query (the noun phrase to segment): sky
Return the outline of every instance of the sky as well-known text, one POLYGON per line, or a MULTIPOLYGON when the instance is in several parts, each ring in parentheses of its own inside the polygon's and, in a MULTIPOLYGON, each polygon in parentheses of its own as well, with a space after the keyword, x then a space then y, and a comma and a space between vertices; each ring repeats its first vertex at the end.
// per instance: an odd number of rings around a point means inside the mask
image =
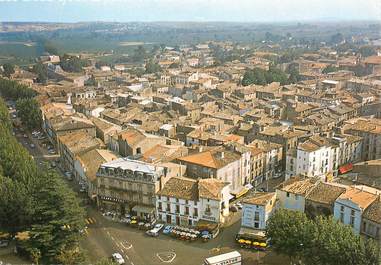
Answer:
POLYGON ((25 21, 58 22, 105 21, 119 22, 142 21, 225 21, 248 22, 269 22, 327 20, 381 20, 381 0, 0 0, 0 21, 25 21))

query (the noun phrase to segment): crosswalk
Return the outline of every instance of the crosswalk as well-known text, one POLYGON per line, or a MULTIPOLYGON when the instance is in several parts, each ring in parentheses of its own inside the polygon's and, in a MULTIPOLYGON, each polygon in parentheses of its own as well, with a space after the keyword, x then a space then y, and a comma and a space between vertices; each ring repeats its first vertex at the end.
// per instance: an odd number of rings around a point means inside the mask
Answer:
POLYGON ((96 219, 94 218, 88 217, 90 218, 86 218, 85 220, 86 224, 90 225, 91 224, 95 224, 96 223, 96 219))

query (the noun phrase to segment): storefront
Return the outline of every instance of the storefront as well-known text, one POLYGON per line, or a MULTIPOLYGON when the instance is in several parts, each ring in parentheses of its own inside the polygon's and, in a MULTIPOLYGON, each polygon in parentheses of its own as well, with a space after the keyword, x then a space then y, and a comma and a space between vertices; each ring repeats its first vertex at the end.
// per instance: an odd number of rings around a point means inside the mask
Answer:
POLYGON ((113 211, 122 215, 123 215, 129 211, 129 206, 127 202, 127 201, 122 200, 115 198, 104 196, 98 196, 97 198, 98 208, 102 210, 103 211, 113 211))
POLYGON ((149 221, 154 219, 155 217, 155 207, 151 206, 141 205, 135 205, 132 209, 132 213, 139 217, 140 218, 149 221))

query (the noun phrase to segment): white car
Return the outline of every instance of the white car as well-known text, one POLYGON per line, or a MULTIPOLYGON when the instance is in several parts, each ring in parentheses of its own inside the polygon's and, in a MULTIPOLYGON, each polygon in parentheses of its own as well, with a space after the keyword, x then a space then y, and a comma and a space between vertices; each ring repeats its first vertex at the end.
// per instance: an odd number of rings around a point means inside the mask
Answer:
POLYGON ((159 231, 164 227, 164 224, 159 223, 155 225, 153 229, 155 229, 159 231))
POLYGON ((156 237, 158 236, 160 231, 164 226, 163 224, 156 224, 153 229, 147 231, 146 234, 150 236, 156 237))
POLYGON ((119 264, 125 264, 125 260, 124 259, 120 253, 116 253, 112 254, 112 259, 119 264))

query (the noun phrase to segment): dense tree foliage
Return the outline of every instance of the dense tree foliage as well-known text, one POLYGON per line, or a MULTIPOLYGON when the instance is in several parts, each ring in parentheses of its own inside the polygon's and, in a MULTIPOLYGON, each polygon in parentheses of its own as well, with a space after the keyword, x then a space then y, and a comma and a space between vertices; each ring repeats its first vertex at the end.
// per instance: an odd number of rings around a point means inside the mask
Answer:
POLYGON ((7 98, 11 99, 16 100, 20 98, 30 98, 36 95, 35 91, 32 89, 15 81, 4 79, 0 79, 0 94, 7 98))
POLYGON ((144 60, 146 57, 147 53, 146 49, 142 46, 138 46, 138 48, 134 50, 134 52, 132 56, 132 60, 135 62, 140 62, 144 61, 144 60))
POLYGON ((67 54, 66 54, 62 56, 60 63, 60 65, 64 71, 71 72, 75 72, 77 73, 82 72, 83 69, 82 68, 89 65, 89 63, 87 60, 83 60, 79 58, 76 56, 71 56, 67 54))
MULTIPOLYGON (((80 252, 78 245, 79 237, 79 232, 84 226, 84 212, 74 194, 58 174, 46 169, 39 169, 30 155, 17 141, 10 131, 11 124, 4 101, 0 100, 0 221, 1 230, 14 234, 18 232, 28 231, 29 239, 20 242, 19 248, 20 253, 24 253, 35 263, 77 264, 83 262, 83 256, 80 252)), ((19 91, 12 93, 23 94, 19 91)), ((22 86, 19 90, 25 90, 22 86)))
POLYGON ((146 64, 145 68, 145 72, 149 74, 154 73, 160 72, 162 70, 159 64, 153 61, 154 60, 149 60, 146 64))
POLYGON ((339 71, 340 69, 341 68, 331 65, 329 65, 323 69, 322 72, 324 74, 335 72, 339 71))
POLYGON ((265 70, 260 68, 256 68, 252 70, 250 69, 245 72, 242 81, 242 85, 246 86, 249 85, 253 84, 260 85, 264 85, 269 84, 273 82, 280 82, 282 86, 283 85, 288 84, 288 76, 282 71, 281 70, 274 67, 269 67, 271 68, 267 71, 265 70))
POLYGON ((18 115, 20 118, 23 124, 30 130, 40 128, 42 121, 41 112, 39 107, 39 103, 33 98, 24 98, 16 101, 16 110, 18 111, 18 115))
POLYGON ((376 47, 370 46, 363 46, 361 47, 360 47, 358 52, 362 55, 361 56, 366 57, 373 56, 371 55, 375 55, 377 54, 377 50, 376 47))
POLYGON ((14 65, 10 64, 11 63, 7 63, 3 65, 3 75, 9 78, 13 73, 15 73, 14 65))
POLYGON ((380 261, 380 249, 378 244, 372 240, 367 240, 362 238, 354 233, 351 227, 344 225, 333 219, 319 216, 314 220, 309 220, 304 213, 286 210, 279 210, 268 220, 266 235, 271 238, 271 242, 276 252, 289 256, 292 260, 302 260, 303 264, 312 265, 318 265, 322 264, 327 265, 345 264, 352 265, 378 265, 380 261))
POLYGON ((36 64, 33 67, 32 71, 36 74, 37 74, 37 82, 42 83, 46 83, 47 79, 48 79, 47 66, 44 64, 40 62, 36 64))

